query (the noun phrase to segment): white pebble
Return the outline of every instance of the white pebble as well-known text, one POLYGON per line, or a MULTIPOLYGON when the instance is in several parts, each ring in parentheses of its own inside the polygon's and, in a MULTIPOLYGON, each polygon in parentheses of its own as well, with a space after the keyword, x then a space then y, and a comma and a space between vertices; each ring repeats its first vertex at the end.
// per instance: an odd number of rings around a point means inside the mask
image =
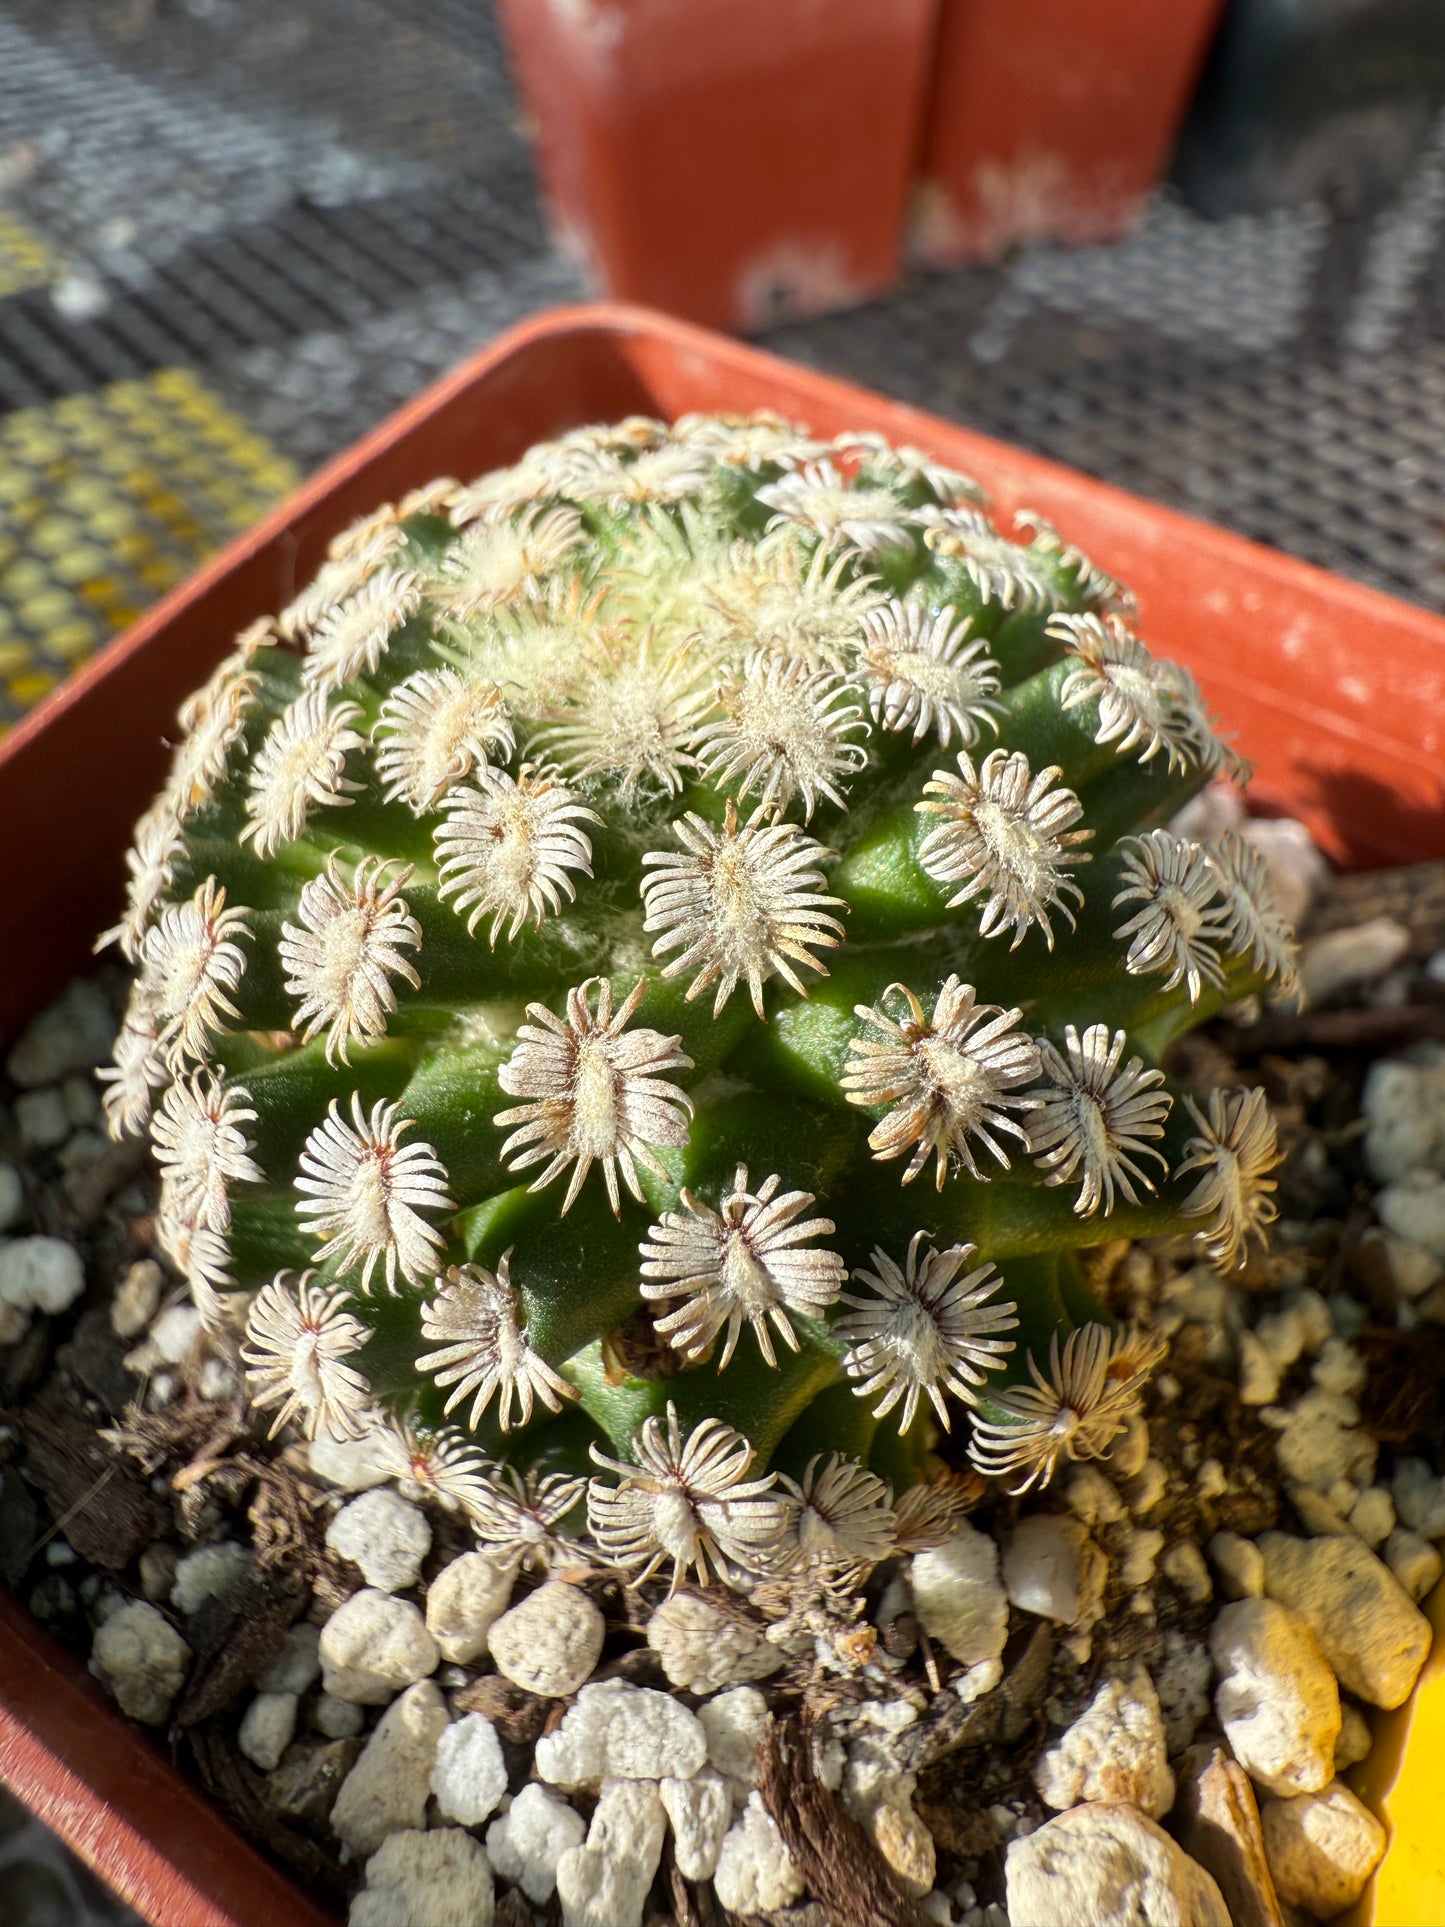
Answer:
POLYGON ((1379 1485, 1369 1487, 1362 1493, 1349 1514, 1348 1522, 1351 1528, 1364 1543, 1372 1548, 1382 1543, 1394 1529, 1396 1522, 1395 1506, 1388 1488, 1379 1485))
POLYGON ((707 1760, 707 1735, 698 1717, 669 1694, 638 1687, 619 1679, 584 1686, 557 1730, 538 1739, 534 1763, 537 1776, 566 1789, 597 1784, 604 1779, 690 1778, 707 1760))
POLYGON ((429 1831, 399 1831, 386 1838, 366 1864, 366 1885, 352 1902, 347 1927, 493 1927, 495 1902, 491 1869, 486 1854, 472 1837, 458 1828, 441 1828, 429 1831))
POLYGON ((431 1776, 431 1791, 443 1816, 467 1827, 476 1826, 491 1816, 507 1789, 508 1774, 498 1737, 490 1721, 481 1713, 473 1711, 447 1727, 440 1737, 431 1776))
POLYGON ((1320 1391, 1349 1399, 1355 1398, 1365 1385, 1367 1374, 1364 1362, 1355 1348, 1336 1335, 1332 1335, 1326 1342, 1311 1368, 1311 1377, 1320 1391))
POLYGON ((1009 1845, 1006 1858, 1006 1913, 1011 1927, 1137 1927, 1230 1927, 1230 1916, 1215 1881, 1175 1843, 1156 1822, 1126 1805, 1090 1804, 1067 1811, 1009 1845))
POLYGON ((386 1593, 401 1592, 414 1585, 431 1544, 431 1528, 421 1511, 389 1487, 377 1487, 350 1501, 334 1515, 325 1534, 328 1547, 359 1567, 368 1585, 386 1593))
POLYGON ((250 1549, 235 1541, 220 1541, 196 1549, 178 1560, 171 1590, 171 1602, 182 1614, 192 1614, 208 1599, 226 1597, 252 1569, 253 1559, 250 1549))
POLYGON ((1279 1532, 1267 1532, 1258 1541, 1265 1561, 1266 1593, 1299 1614, 1308 1623, 1342 1686, 1364 1700, 1387 1709, 1400 1705, 1413 1688, 1431 1646, 1431 1626, 1385 1565, 1352 1535, 1301 1539, 1279 1532))
POLYGON ((163 1282, 161 1267, 154 1260, 144 1259, 131 1264, 118 1286, 110 1310, 110 1323, 116 1335, 127 1340, 137 1337, 148 1325, 158 1309, 163 1282))
POLYGON ((1002 1575, 1010 1602, 1018 1608, 1064 1625, 1075 1625, 1097 1610, 1107 1575, 1107 1559, 1077 1519, 1051 1514, 1036 1514, 1022 1520, 1009 1539, 1002 1558, 1002 1575))
POLYGON ((1237 1760, 1257 1782, 1278 1796, 1319 1790, 1333 1778, 1335 1748, 1342 1720, 1335 1676, 1308 1625, 1289 1609, 1270 1599, 1246 1599, 1227 1606, 1216 1617, 1211 1634, 1211 1652, 1220 1678, 1215 1697, 1216 1711, 1237 1760))
POLYGON ((1229 1489, 1229 1481, 1220 1460, 1208 1456, 1200 1464, 1195 1475, 1195 1489, 1199 1499, 1208 1500, 1222 1497, 1229 1489))
POLYGON ((1405 1526, 1431 1540, 1445 1537, 1445 1479, 1438 1478, 1424 1460, 1406 1457, 1397 1461, 1392 1478, 1391 1492, 1399 1519, 1405 1526))
POLYGON ((777 1827, 765 1809, 759 1795, 753 1791, 740 1818, 724 1837, 714 1878, 715 1893, 723 1908, 743 1914, 770 1912, 790 1905, 802 1893, 804 1882, 795 1869, 777 1827))
POLYGON ((1359 1410, 1351 1399, 1314 1389, 1303 1394, 1286 1414, 1276 1442, 1276 1456, 1284 1477, 1326 1494, 1343 1479, 1359 1490, 1373 1482, 1378 1450, 1375 1440, 1358 1428, 1359 1410))
POLYGON ((505 1813, 488 1827, 485 1850, 499 1876, 520 1886, 525 1896, 539 1906, 547 1903, 555 1889, 557 1866, 563 1854, 582 1845, 586 1837, 586 1824, 571 1806, 542 1786, 531 1782, 522 1789, 505 1813))
POLYGON ((70 1134, 71 1125, 61 1091, 51 1086, 22 1093, 15 1101, 16 1122, 23 1137, 31 1147, 38 1149, 52 1149, 63 1143, 70 1134))
POLYGON ((1278 1397, 1283 1368, 1280 1359, 1264 1347, 1254 1331, 1241 1333, 1238 1344, 1238 1380, 1240 1402, 1246 1406, 1259 1407, 1270 1405, 1278 1397))
POLYGON ((740 1686, 718 1695, 699 1706, 697 1715, 705 1731, 708 1759, 716 1770, 750 1787, 757 1783, 759 1745, 772 1720, 764 1695, 756 1687, 740 1686))
POLYGON ((1113 1476, 1122 1481, 1139 1476, 1148 1462, 1150 1441, 1147 1423, 1139 1412, 1127 1413, 1120 1430, 1103 1456, 1113 1476))
POLYGON ((124 1358, 127 1368, 139 1374, 154 1372, 161 1366, 177 1366, 185 1361, 201 1336, 202 1322, 199 1310, 190 1302, 180 1302, 170 1307, 156 1319, 146 1339, 124 1358))
POLYGON ((65 1240, 39 1235, 16 1239, 0 1244, 0 1302, 25 1310, 54 1316, 67 1309, 84 1291, 84 1269, 79 1253, 65 1240))
POLYGON ((1299 959, 1299 981, 1307 1003, 1321 1003, 1344 990, 1382 977, 1404 959, 1412 942, 1407 927, 1387 917, 1379 917, 1349 928, 1329 931, 1309 940, 1301 948, 1299 959))
POLYGON ((1000 1657, 1007 1639, 1008 1597, 1000 1580, 997 1543, 989 1536, 964 1521, 944 1545, 916 1554, 911 1561, 911 1581, 917 1617, 928 1637, 938 1643, 960 1664, 968 1667, 1000 1657))
POLYGON ((155 1607, 141 1600, 118 1605, 95 1633, 89 1669, 107 1685, 123 1711, 143 1724, 160 1725, 167 1721, 172 1703, 180 1690, 192 1655, 190 1647, 155 1607))
POLYGON ((0 1231, 8 1230, 19 1221, 24 1213, 25 1205, 23 1184, 19 1173, 13 1164, 0 1159, 0 1231))
POLYGON ((271 1773, 279 1763, 294 1734, 297 1717, 298 1700, 295 1693, 282 1691, 262 1691, 253 1697, 241 1721, 237 1741, 240 1751, 263 1772, 271 1773))
POLYGON ((364 1705, 385 1704, 394 1694, 433 1673, 441 1657, 419 1611, 411 1602, 371 1589, 362 1589, 345 1602, 322 1628, 319 1647, 325 1689, 336 1697, 364 1705))
POLYGON ((392 1476, 388 1465, 381 1459, 378 1435, 366 1435, 354 1440, 339 1440, 323 1434, 310 1442, 307 1448, 309 1468, 317 1478, 343 1491, 360 1492, 382 1484, 392 1476))
POLYGON ((331 1811, 331 1825, 340 1840, 356 1854, 373 1854, 391 1833, 424 1826, 432 1768, 439 1741, 449 1722, 443 1695, 432 1682, 425 1680, 406 1689, 385 1712, 341 1788, 331 1811))
POLYGON ((545 1697, 565 1698, 588 1681, 600 1655, 605 1635, 604 1616, 584 1591, 566 1581, 552 1580, 493 1622, 487 1640, 498 1670, 516 1685, 545 1697))
POLYGON ((1341 1731, 1335 1747, 1335 1768, 1340 1773, 1367 1757, 1373 1745, 1373 1730, 1368 1719, 1359 1707, 1347 1701, 1341 1704, 1341 1731))
POLYGON ((320 1677, 321 1667, 319 1652, 320 1627, 303 1620, 291 1625, 280 1652, 256 1681, 258 1691, 298 1695, 305 1692, 320 1677))
POLYGON ((659 1785, 659 1794, 673 1830, 678 1871, 689 1880, 707 1880, 713 1877, 725 1836, 731 1824, 733 1808, 733 1789, 731 1781, 706 1767, 691 1779, 663 1778, 659 1785))
POLYGON ((1117 1523, 1127 1517, 1127 1510, 1117 1488, 1094 1464, 1083 1464, 1071 1469, 1065 1489, 1065 1497, 1071 1512, 1086 1526, 1117 1523))
POLYGON ((1361 1096, 1361 1112, 1368 1124, 1363 1148, 1366 1163, 1375 1180, 1384 1183, 1395 1181, 1414 1169, 1438 1167, 1441 1155, 1445 1153, 1445 1067, 1433 1053, 1426 1061, 1417 1063, 1398 1059, 1376 1061, 1367 1073, 1361 1096))
POLYGON ((26 1027, 7 1058, 6 1069, 15 1083, 26 1088, 53 1083, 70 1072, 99 1066, 111 1055, 118 1023, 100 986, 90 979, 77 979, 26 1027))
POLYGON ((1411 1600, 1418 1604, 1433 1590, 1445 1568, 1440 1552, 1434 1544, 1409 1529, 1396 1527, 1386 1538, 1383 1548, 1385 1562, 1411 1600))
POLYGON ((557 1891, 562 1904, 564 1927, 642 1927, 643 1909, 660 1861, 667 1823, 656 1784, 648 1780, 609 1780, 604 1784, 583 1845, 561 1853, 556 1868, 557 1891))
POLYGON ((452 1560, 429 1584, 426 1601, 426 1623, 445 1660, 458 1664, 469 1664, 486 1650, 489 1630, 509 1605, 514 1583, 514 1569, 510 1564, 481 1552, 467 1552, 452 1560))
POLYGON ((1167 1812, 1174 1801, 1174 1777, 1168 1765, 1165 1736, 1158 1699, 1150 1676, 1139 1667, 1128 1680, 1118 1679, 1102 1683, 1087 1709, 1036 1762, 1033 1776, 1044 1804, 1060 1811, 1088 1801, 1124 1802, 1156 1818, 1167 1812))
POLYGON ((327 1739, 355 1738, 364 1728, 365 1717, 361 1707, 323 1690, 316 1697, 311 1714, 311 1725, 327 1739))
POLYGON ((658 1655, 669 1683, 677 1688, 701 1694, 768 1676, 785 1663, 781 1653, 753 1630, 693 1593, 680 1593, 658 1605, 649 1622, 647 1633, 648 1646, 658 1655))
POLYGON ((1189 1540, 1177 1540, 1165 1550, 1161 1563, 1162 1572, 1192 1604, 1203 1604, 1212 1597, 1213 1583, 1203 1554, 1195 1543, 1189 1540))
POLYGON ((1263 1802, 1260 1815, 1266 1855, 1279 1899, 1286 1905, 1299 1908, 1318 1919, 1329 1919, 1355 1903, 1384 1851, 1387 1837, 1382 1823, 1338 1780, 1321 1791, 1263 1802))
POLYGON ((1445 1177, 1433 1170, 1415 1170, 1378 1192, 1375 1203, 1380 1219, 1389 1231, 1424 1248, 1438 1261, 1445 1262, 1445 1177))

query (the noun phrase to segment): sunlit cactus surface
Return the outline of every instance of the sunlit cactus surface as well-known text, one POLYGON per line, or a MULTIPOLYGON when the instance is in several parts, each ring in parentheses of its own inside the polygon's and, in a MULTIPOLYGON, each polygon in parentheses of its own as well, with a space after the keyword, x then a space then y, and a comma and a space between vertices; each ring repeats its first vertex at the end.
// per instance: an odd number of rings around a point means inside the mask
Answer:
POLYGON ((1274 1134, 1258 1091, 1187 1099, 1159 1065, 1174 1038, 1228 1002, 1290 984, 1292 943, 1249 844, 1188 840, 1165 827, 1207 781, 1241 776, 1189 673, 1148 652, 1126 592, 1039 519, 997 529, 975 484, 923 453, 862 432, 825 441, 775 418, 692 418, 577 430, 466 486, 444 479, 351 528, 292 606, 252 626, 185 710, 169 783, 137 827, 126 915, 111 935, 137 972, 105 1099, 115 1133, 149 1133, 161 1173, 160 1239, 210 1325, 238 1327, 252 1401, 278 1428, 372 1440, 385 1463, 467 1512, 481 1541, 543 1565, 591 1557, 634 1575, 850 1583, 889 1552, 938 1542, 987 1477, 1022 1489, 1108 1447, 1132 1413, 1156 1351, 1091 1299, 1077 1253, 1125 1236, 1187 1233, 1224 1268, 1273 1215, 1274 1134))

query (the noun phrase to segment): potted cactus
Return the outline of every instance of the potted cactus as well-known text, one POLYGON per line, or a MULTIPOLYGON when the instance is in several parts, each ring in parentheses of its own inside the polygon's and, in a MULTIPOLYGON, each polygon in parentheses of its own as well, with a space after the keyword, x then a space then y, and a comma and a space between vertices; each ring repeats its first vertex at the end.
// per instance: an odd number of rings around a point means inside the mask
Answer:
MULTIPOLYGON (((506 398, 516 461, 471 483, 432 482, 431 402, 362 459, 383 460, 397 504, 337 530, 339 487, 361 508, 355 472, 322 479, 334 540, 318 575, 282 599, 275 574, 228 605, 243 633, 184 711, 185 736, 135 838, 128 901, 109 933, 138 970, 106 1101, 116 1131, 149 1134, 162 1172, 162 1243, 209 1321, 246 1302, 242 1342, 253 1405, 271 1427, 372 1439, 400 1475, 460 1507, 483 1546, 695 1586, 731 1579, 848 1592, 887 1547, 927 1545, 952 1528, 969 1470, 1025 1488, 1106 1447, 1126 1418, 1152 1349, 1092 1303, 1075 1254, 1121 1232, 1186 1231, 1221 1265, 1271 1216, 1272 1141, 1263 1108, 1245 1093, 1194 1107, 1156 1066, 1168 1042, 1226 1000, 1289 980, 1289 938, 1245 849, 1179 839, 1161 825, 1211 775, 1238 770, 1190 673, 1146 652, 1119 584, 1037 518, 1001 528, 986 517, 970 469, 1012 508, 1026 483, 1133 552, 1166 608, 1221 544, 1237 601, 1199 598, 1200 624, 1292 595, 1322 654, 1367 613, 1421 666, 1439 640, 1427 618, 708 337, 625 314, 549 320, 451 386, 449 466, 468 395, 506 398), (675 427, 639 416, 526 444, 552 424, 559 351, 592 382, 568 413, 622 415, 649 390, 675 427), (810 422, 687 411, 774 402, 810 422)), ((1277 795, 1301 792, 1283 731, 1261 744, 1277 795)), ((1313 729, 1308 754, 1362 764, 1345 732, 1313 729)), ((95 669, 77 704, 134 673, 135 654, 95 669)), ((1405 813, 1355 831, 1385 841, 1415 828, 1405 813)), ((250 550, 280 559, 296 511, 250 550)), ((1290 672, 1240 643, 1257 681, 1290 672)))

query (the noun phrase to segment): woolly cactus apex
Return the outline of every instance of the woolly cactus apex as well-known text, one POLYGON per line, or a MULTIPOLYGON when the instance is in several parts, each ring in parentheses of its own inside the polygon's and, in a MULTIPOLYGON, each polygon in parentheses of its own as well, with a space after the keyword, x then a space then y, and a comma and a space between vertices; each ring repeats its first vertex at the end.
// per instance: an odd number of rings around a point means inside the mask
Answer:
POLYGON ((1274 1133, 1257 1092, 1186 1101, 1160 1064, 1169 1042, 1229 1000, 1290 981, 1293 949, 1261 866, 1237 839, 1199 844, 1163 827, 1211 776, 1240 773, 1187 673, 1149 654, 1122 589, 1034 517, 1000 529, 965 476, 866 434, 824 442, 775 419, 692 418, 576 431, 467 486, 442 481, 348 531, 295 603, 249 630, 185 710, 170 783, 138 824, 125 915, 110 935, 138 970, 105 1101, 116 1134, 150 1130, 161 1169, 161 1240, 211 1321, 235 1305, 254 1404, 272 1426, 376 1439, 400 1475, 470 1514, 480 1538, 551 1566, 598 1558, 638 1574, 789 1573, 836 1592, 893 1548, 932 1542, 960 1512, 963 1465, 1028 1486, 1110 1444, 1154 1356, 1088 1299, 1075 1253, 1117 1235, 1183 1233, 1228 1267, 1273 1215, 1274 1133))

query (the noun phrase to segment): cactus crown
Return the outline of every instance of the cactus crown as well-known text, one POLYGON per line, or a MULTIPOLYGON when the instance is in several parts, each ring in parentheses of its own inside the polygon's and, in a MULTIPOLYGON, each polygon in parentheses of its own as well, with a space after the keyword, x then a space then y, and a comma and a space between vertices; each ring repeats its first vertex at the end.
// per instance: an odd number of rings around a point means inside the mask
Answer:
POLYGON ((1075 1252, 1116 1236, 1189 1231, 1226 1267, 1273 1212, 1274 1136, 1258 1092, 1188 1102, 1158 1066, 1171 1040, 1225 1002, 1290 977, 1292 944, 1249 845, 1189 841, 1162 827, 1211 776, 1240 774, 1188 673, 1146 651, 1122 589, 1036 518, 1000 534, 968 478, 866 433, 823 442, 775 418, 692 418, 576 431, 467 486, 443 480, 338 537, 316 581, 280 616, 255 623, 185 710, 170 782, 137 827, 126 916, 111 936, 139 969, 105 1099, 116 1132, 150 1131, 162 1174, 160 1237, 210 1322, 245 1304, 244 1356, 255 1405, 310 1434, 373 1435, 398 1472, 466 1508, 482 1540, 541 1563, 586 1549, 638 1574, 797 1570, 849 1580, 889 1550, 947 1534, 966 1482, 940 1468, 942 1433, 1019 1488, 1106 1447, 1129 1415, 1153 1352, 1089 1299, 1075 1252))

